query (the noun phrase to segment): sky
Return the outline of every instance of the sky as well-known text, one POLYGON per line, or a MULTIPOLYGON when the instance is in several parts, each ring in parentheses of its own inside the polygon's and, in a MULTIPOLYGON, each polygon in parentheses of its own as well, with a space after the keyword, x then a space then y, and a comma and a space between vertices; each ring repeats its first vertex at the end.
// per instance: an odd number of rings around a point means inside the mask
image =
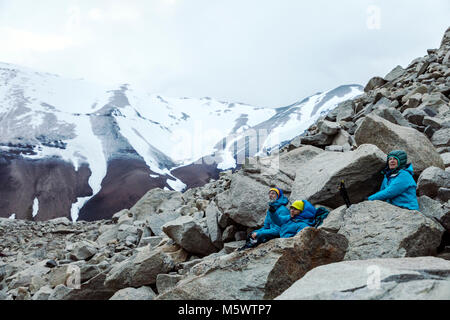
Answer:
POLYGON ((397 65, 405 67, 414 59, 426 55, 426 50, 439 47, 444 32, 450 25, 450 1, 446 0, 312 0, 308 1, 294 0, 38 0, 0 0, 0 61, 20 65, 70 78, 83 79, 105 85, 127 84, 152 93, 170 97, 211 97, 220 101, 239 102, 262 107, 280 107, 289 105, 315 93, 332 89, 344 84, 366 84, 371 77, 385 75, 397 65))

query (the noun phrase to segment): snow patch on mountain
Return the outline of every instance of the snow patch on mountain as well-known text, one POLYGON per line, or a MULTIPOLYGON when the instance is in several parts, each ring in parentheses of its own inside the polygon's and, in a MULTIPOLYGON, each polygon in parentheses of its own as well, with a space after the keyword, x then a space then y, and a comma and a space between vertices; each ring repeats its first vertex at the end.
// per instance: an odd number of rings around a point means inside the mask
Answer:
POLYGON ((33 202, 32 215, 33 219, 38 213, 39 209, 39 202, 37 197, 36 197, 33 202))
POLYGON ((284 141, 288 141, 301 134, 313 124, 314 124, 321 115, 325 114, 335 108, 338 104, 347 100, 352 99, 361 94, 362 92, 360 88, 356 86, 350 86, 350 92, 341 97, 335 96, 328 100, 317 110, 315 110, 316 106, 322 102, 332 90, 319 94, 310 97, 304 102, 291 108, 293 110, 288 110, 289 116, 289 120, 282 125, 275 127, 271 132, 263 145, 263 148, 271 149, 284 141))

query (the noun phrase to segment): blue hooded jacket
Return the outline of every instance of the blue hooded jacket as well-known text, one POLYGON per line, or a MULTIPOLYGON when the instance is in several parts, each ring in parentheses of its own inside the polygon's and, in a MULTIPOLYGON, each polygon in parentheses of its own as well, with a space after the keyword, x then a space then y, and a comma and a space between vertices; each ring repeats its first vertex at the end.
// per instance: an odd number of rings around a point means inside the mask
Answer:
MULTIPOLYGON (((264 226, 260 229, 253 231, 257 233, 257 238, 261 238, 263 236, 276 237, 280 237, 280 227, 272 221, 269 210, 267 210, 266 217, 264 222, 264 226)), ((290 212, 286 206, 289 202, 287 198, 282 194, 281 194, 279 198, 273 202, 269 202, 269 206, 276 207, 275 216, 289 216, 290 212)))
POLYGON ((289 212, 289 215, 276 215, 276 213, 269 213, 271 219, 274 223, 280 227, 280 238, 287 238, 295 236, 298 232, 302 230, 303 228, 313 226, 315 221, 316 210, 314 206, 309 202, 307 200, 303 200, 304 204, 304 208, 302 212, 292 218, 289 212))
POLYGON ((413 178, 413 168, 411 163, 406 168, 398 170, 398 172, 392 173, 388 171, 386 172, 381 186, 380 191, 368 197, 368 200, 380 200, 385 201, 393 205, 411 210, 419 210, 419 207, 416 194, 416 189, 417 185, 413 178))

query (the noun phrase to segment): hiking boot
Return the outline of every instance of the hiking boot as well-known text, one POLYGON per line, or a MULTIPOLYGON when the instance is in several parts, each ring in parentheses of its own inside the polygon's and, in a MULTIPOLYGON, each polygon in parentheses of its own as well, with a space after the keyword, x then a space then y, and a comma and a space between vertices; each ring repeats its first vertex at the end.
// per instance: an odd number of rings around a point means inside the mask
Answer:
POLYGON ((252 239, 248 241, 247 241, 244 246, 238 249, 237 251, 241 251, 247 249, 253 248, 257 246, 257 241, 252 239))

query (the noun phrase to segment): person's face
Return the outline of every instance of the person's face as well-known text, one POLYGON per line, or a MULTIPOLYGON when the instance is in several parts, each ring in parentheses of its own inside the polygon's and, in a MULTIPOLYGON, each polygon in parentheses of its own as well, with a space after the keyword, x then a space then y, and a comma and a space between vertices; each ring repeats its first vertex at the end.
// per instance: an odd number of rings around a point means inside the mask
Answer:
POLYGON ((393 169, 397 168, 398 164, 398 162, 396 158, 392 157, 388 159, 388 163, 389 169, 393 170, 393 169))
POLYGON ((271 201, 276 200, 278 195, 277 194, 275 191, 270 191, 269 194, 269 198, 271 201))
POLYGON ((293 207, 290 208, 290 213, 291 217, 293 217, 299 214, 300 214, 300 210, 297 209, 293 207))

